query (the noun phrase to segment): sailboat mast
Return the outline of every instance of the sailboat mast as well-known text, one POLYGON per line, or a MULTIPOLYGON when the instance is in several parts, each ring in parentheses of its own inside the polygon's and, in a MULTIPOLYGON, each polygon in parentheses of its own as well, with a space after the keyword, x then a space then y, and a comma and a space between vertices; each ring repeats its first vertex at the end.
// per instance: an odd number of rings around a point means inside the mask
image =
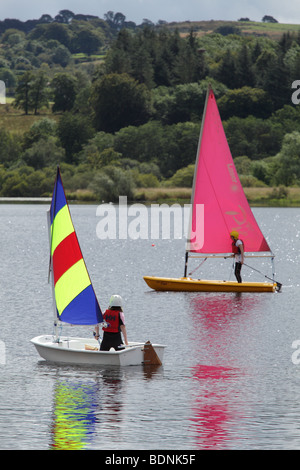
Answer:
MULTIPOLYGON (((54 282, 54 278, 52 266, 53 265, 52 260, 52 239, 51 214, 51 210, 52 204, 50 208, 51 209, 47 212, 48 226, 49 241, 50 249, 50 253, 49 266, 48 281, 49 283, 49 279, 51 276, 51 284, 52 292, 53 306, 54 322, 56 341, 58 341, 58 321, 56 305, 55 299, 54 282)), ((57 190, 57 184, 59 171, 59 167, 57 165, 57 173, 55 183, 53 198, 53 212, 54 214, 56 204, 57 190)))
POLYGON ((202 137, 205 120, 206 113, 209 94, 211 89, 211 85, 209 85, 206 94, 204 109, 201 123, 200 132, 197 149, 196 159, 194 173, 192 191, 190 209, 189 226, 187 242, 186 249, 185 260, 184 277, 188 276, 187 275, 188 260, 189 256, 189 251, 188 247, 191 241, 192 225, 193 209, 195 190, 197 173, 198 171, 198 166, 200 151, 202 137))

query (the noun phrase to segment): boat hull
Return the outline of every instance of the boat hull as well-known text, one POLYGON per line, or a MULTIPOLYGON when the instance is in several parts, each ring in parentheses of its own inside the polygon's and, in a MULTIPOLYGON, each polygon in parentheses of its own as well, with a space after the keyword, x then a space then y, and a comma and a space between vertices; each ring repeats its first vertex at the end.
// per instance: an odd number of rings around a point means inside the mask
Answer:
MULTIPOLYGON (((63 363, 77 365, 106 366, 119 366, 142 365, 146 363, 145 358, 144 351, 145 343, 129 343, 129 346, 122 350, 118 351, 113 350, 107 351, 99 351, 99 345, 97 341, 89 338, 61 337, 57 343, 52 335, 41 335, 31 340, 40 356, 47 361, 57 363, 63 363)), ((153 344, 152 345, 158 359, 162 364, 165 345, 153 344)))
POLYGON ((149 287, 157 291, 178 291, 201 292, 275 292, 277 286, 276 282, 272 283, 262 282, 245 282, 239 283, 232 281, 210 280, 200 280, 189 278, 166 278, 160 277, 144 276, 145 281, 149 287))

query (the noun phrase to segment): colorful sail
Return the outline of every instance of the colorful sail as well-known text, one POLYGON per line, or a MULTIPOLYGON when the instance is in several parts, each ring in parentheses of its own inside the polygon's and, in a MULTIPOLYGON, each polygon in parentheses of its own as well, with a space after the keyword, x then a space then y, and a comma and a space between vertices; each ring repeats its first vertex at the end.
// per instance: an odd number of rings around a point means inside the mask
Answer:
POLYGON ((52 271, 54 287, 54 293, 58 319, 64 322, 80 325, 92 325, 102 322, 102 313, 93 288, 91 282, 81 251, 71 217, 63 186, 59 167, 57 173, 50 211, 50 243, 52 271))
POLYGON ((192 215, 190 231, 187 243, 187 251, 210 254, 215 253, 231 253, 231 245, 230 232, 234 230, 238 232, 247 252, 258 252, 271 251, 253 215, 240 182, 226 138, 213 91, 209 88, 202 122, 201 131, 195 169, 192 199, 192 215))

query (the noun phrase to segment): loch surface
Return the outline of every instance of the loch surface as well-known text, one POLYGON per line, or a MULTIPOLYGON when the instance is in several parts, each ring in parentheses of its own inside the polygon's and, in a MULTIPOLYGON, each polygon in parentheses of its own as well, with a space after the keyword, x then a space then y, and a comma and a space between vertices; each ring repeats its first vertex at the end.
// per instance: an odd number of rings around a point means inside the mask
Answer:
MULTIPOLYGON (((120 294, 124 300, 124 310, 129 341, 156 341, 166 345, 164 366, 156 368, 131 367, 110 369, 48 364, 39 357, 29 339, 41 334, 53 334, 53 309, 48 274, 49 252, 46 215, 47 205, 21 204, 0 204, 1 276, 0 343, 0 449, 107 449, 111 450, 140 449, 188 449, 193 451, 207 449, 300 449, 300 368, 295 341, 300 340, 300 208, 254 208, 253 212, 275 255, 276 279, 283 284, 281 293, 247 294, 156 292, 150 290, 143 280, 144 275, 181 277, 184 269, 185 239, 120 238, 99 240, 99 220, 96 205, 70 205, 71 213, 85 260, 102 309, 106 308, 111 294, 120 294)), ((193 275, 200 278, 233 279, 232 260, 219 259, 205 262, 193 275)), ((247 262, 268 276, 272 276, 270 259, 254 259, 247 262)), ((62 334, 92 336, 93 327, 64 327, 62 334)), ((242 270, 243 279, 264 281, 264 277, 244 266, 242 270)), ((197 260, 189 269, 197 268, 197 260)))

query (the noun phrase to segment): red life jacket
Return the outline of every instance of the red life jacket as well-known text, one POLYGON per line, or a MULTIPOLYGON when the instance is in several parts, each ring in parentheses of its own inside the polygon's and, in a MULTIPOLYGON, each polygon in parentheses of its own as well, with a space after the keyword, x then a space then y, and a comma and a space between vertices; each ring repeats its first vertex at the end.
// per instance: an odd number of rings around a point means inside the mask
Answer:
MULTIPOLYGON (((241 254, 241 251, 239 247, 235 245, 237 244, 235 243, 239 240, 235 240, 237 241, 233 241, 232 244, 232 252, 235 254, 241 254)), ((242 242, 244 248, 244 243, 241 239, 240 241, 242 242)))
POLYGON ((104 321, 105 321, 109 324, 107 328, 102 328, 104 332, 118 333, 120 330, 119 310, 113 310, 109 309, 104 312, 103 317, 104 321))

